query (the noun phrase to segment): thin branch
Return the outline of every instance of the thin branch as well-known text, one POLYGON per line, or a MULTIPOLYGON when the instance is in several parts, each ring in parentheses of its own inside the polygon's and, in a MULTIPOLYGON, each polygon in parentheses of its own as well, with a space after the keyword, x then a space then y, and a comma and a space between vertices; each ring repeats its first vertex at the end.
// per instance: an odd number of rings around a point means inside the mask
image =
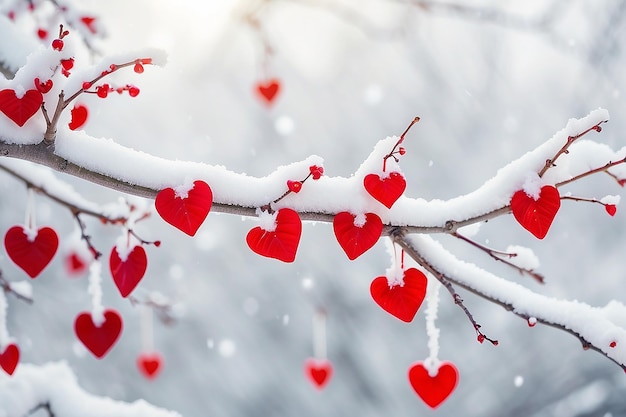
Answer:
POLYGON ((11 282, 7 280, 3 277, 2 270, 0 270, 0 287, 4 292, 13 294, 14 295, 19 299, 29 304, 33 304, 33 299, 24 295, 17 291, 11 286, 11 282))
POLYGON ((452 232, 451 235, 487 253, 490 257, 511 267, 516 270, 521 274, 530 276, 540 283, 544 284, 544 277, 540 274, 531 269, 521 267, 512 262, 509 261, 505 258, 512 258, 518 256, 516 253, 512 253, 504 252, 492 249, 478 243, 456 232, 452 232))
MULTIPOLYGON (((606 172, 615 178, 617 178, 607 171, 612 167, 619 165, 626 162, 626 158, 619 160, 614 162, 610 162, 601 167, 596 168, 580 174, 573 177, 567 180, 559 182, 554 186, 558 187, 574 182, 590 175, 602 172, 606 172)), ((619 179, 618 182, 619 184, 619 179)))
POLYGON ((601 349, 584 338, 581 334, 562 324, 549 321, 549 320, 539 316, 532 316, 518 311, 513 304, 499 299, 494 296, 479 289, 471 287, 453 276, 443 274, 439 269, 433 266, 412 244, 407 238, 405 231, 400 227, 392 234, 394 242, 404 249, 407 254, 419 264, 438 278, 443 276, 446 281, 453 283, 482 298, 490 302, 500 306, 527 321, 532 317, 539 323, 564 331, 574 336, 578 339, 585 350, 593 350, 601 354, 609 359, 625 371, 626 371, 626 365, 620 363, 606 353, 601 349))

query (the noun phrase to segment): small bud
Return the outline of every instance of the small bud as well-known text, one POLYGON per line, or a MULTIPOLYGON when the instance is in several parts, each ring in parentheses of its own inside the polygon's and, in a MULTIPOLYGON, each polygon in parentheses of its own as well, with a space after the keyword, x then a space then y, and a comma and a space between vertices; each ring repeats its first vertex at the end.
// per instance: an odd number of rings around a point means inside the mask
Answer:
POLYGON ((612 204, 605 204, 605 209, 607 213, 611 216, 614 216, 616 213, 616 205, 612 204))
POLYGON ((302 188, 302 183, 299 181, 288 180, 287 183, 288 188, 291 192, 298 193, 302 188))
POLYGON ((57 51, 62 51, 64 44, 63 40, 57 38, 52 41, 52 48, 57 51))
POLYGON ((478 342, 482 344, 484 342, 485 338, 486 337, 482 334, 479 334, 477 337, 478 342))
POLYGON ((144 68, 142 64, 139 62, 137 62, 134 66, 134 72, 140 74, 144 72, 144 68))
POLYGON ((160 247, 161 243, 161 241, 157 240, 158 241, 154 241, 154 245, 157 247, 160 247))
POLYGON ((37 32, 38 37, 42 40, 45 40, 47 38, 48 34, 49 33, 45 30, 40 28, 37 32))
POLYGON ((400 155, 405 155, 406 151, 407 150, 403 147, 400 147, 398 151, 400 155))
POLYGON ((609 345, 611 348, 615 348, 617 345, 616 341, 612 341, 609 345))
POLYGON ((112 72, 117 70, 117 66, 115 64, 111 64, 109 67, 110 71, 112 72))
POLYGON ((132 97, 136 97, 140 92, 139 88, 138 88, 134 86, 130 86, 128 89, 129 95, 132 97))
POLYGON ((83 82, 82 87, 83 90, 88 90, 92 86, 91 82, 83 82))
POLYGON ((598 125, 594 126, 593 128, 596 132, 600 132, 602 131, 602 127, 598 125))
POLYGON ((108 95, 110 86, 108 85, 110 84, 103 84, 102 86, 98 86, 96 89, 96 94, 97 92, 98 97, 102 98, 106 98, 108 95))

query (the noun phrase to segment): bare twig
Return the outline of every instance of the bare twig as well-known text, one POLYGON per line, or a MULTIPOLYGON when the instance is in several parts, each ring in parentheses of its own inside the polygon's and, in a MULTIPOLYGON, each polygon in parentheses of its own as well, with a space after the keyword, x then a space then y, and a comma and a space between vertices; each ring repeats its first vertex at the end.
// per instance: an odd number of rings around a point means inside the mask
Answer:
POLYGON ((14 290, 12 287, 10 282, 3 277, 2 270, 0 270, 0 289, 7 293, 11 293, 17 297, 19 299, 26 302, 26 303, 31 304, 34 302, 32 298, 25 296, 19 292, 14 290))

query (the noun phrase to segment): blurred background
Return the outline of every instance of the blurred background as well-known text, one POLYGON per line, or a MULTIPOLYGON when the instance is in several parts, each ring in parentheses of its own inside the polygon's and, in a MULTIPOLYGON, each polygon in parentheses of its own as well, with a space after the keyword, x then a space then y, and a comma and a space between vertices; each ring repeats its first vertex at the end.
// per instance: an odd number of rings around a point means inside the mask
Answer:
MULTIPOLYGON (((423 1, 381 0, 328 0, 110 1, 82 0, 79 7, 97 18, 108 36, 93 45, 104 55, 156 46, 168 52, 168 64, 162 68, 148 67, 142 75, 120 70, 115 79, 121 84, 133 82, 142 90, 138 97, 84 98, 91 113, 84 131, 158 156, 220 165, 255 176, 265 176, 278 167, 316 154, 324 157, 327 176, 347 176, 354 172, 379 139, 400 134, 416 115, 422 119, 409 133, 401 166, 408 180, 407 196, 446 199, 470 192, 494 175, 497 169, 544 142, 572 119, 599 107, 607 108, 613 118, 594 139, 621 149, 625 127, 626 1, 494 0, 423 1), (281 84, 277 97, 268 105, 254 89, 270 78, 281 84)), ((140 398, 188 416, 319 416, 323 415, 398 416, 625 416, 626 410, 624 371, 601 355, 584 351, 576 337, 541 325, 529 329, 525 321, 468 293, 459 291, 486 334, 500 341, 499 346, 481 345, 463 313, 442 290, 437 326, 441 329, 439 358, 454 362, 461 373, 457 389, 439 409, 431 410, 415 395, 406 378, 411 364, 428 356, 423 308, 410 325, 383 312, 369 297, 369 283, 387 269, 391 260, 382 241, 366 254, 351 263, 340 249, 328 224, 305 224, 296 263, 288 264, 254 255, 245 244, 245 234, 257 223, 237 217, 212 213, 193 240, 155 217, 136 226, 142 238, 162 240, 161 248, 148 247, 149 271, 134 294, 142 298, 156 290, 175 304, 179 319, 170 327, 155 321, 155 347, 165 358, 164 370, 154 382, 142 378, 134 364, 141 350, 139 309, 121 298, 107 272, 104 277, 104 305, 119 309, 125 320, 124 336, 104 360, 97 361, 76 342, 71 325, 77 313, 90 308, 86 276, 69 278, 61 251, 47 270, 33 282, 35 303, 29 306, 9 295, 8 328, 21 346, 23 361, 38 364, 66 359, 88 392, 131 402, 140 398), (318 392, 303 375, 303 362, 313 355, 312 320, 317 307, 327 309, 328 355, 335 373, 326 389, 318 392)), ((546 239, 538 241, 508 216, 485 223, 474 239, 501 250, 514 243, 532 248, 540 259, 545 286, 494 263, 487 255, 442 235, 441 241, 460 257, 543 294, 601 306, 613 299, 626 302, 623 266, 625 215, 620 208, 612 219, 600 205, 565 202, 546 239)), ((27 198, 24 185, 0 172, 0 231, 22 222, 27 198)), ((38 224, 54 226, 63 240, 77 229, 70 212, 42 197, 37 198, 38 224)), ((599 198, 622 191, 606 176, 595 176, 567 189, 575 194, 599 198)), ((121 230, 87 219, 88 229, 106 258, 121 230)), ((118 200, 120 194, 56 173, 87 197, 102 204, 118 200)), ((28 279, 1 250, 0 266, 10 280, 28 279)))

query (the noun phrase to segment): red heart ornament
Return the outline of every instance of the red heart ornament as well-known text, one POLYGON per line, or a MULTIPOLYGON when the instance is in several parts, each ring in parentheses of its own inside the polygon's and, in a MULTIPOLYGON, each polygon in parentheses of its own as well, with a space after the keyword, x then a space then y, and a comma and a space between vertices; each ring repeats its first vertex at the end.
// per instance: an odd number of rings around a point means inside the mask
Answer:
POLYGON ((373 213, 365 213, 365 223, 357 225, 355 224, 356 216, 348 212, 340 212, 333 218, 333 227, 336 238, 338 242, 350 260, 354 260, 372 247, 378 241, 383 229, 383 224, 379 216, 373 213))
POLYGON ((433 377, 430 376, 427 369, 422 362, 416 362, 409 370, 408 376, 411 385, 419 397, 429 406, 434 409, 446 400, 456 387, 458 380, 458 369, 450 362, 443 362, 439 368, 437 374, 433 377))
POLYGON ((381 308, 404 322, 411 322, 419 309, 426 295, 427 279, 423 273, 415 268, 410 268, 404 271, 403 285, 397 284, 390 286, 387 276, 379 276, 372 281, 370 288, 370 292, 373 299, 381 308))
POLYGON ((66 271, 71 275, 75 276, 79 275, 83 273, 87 270, 87 262, 79 255, 75 252, 70 252, 72 253, 67 254, 65 258, 65 263, 66 271))
POLYGON ((19 126, 22 127, 39 109, 43 101, 43 96, 38 90, 27 90, 25 94, 19 99, 13 89, 5 89, 0 91, 0 111, 3 113, 19 126))
POLYGON ((88 116, 88 110, 86 106, 82 105, 75 105, 71 111, 71 120, 68 125, 70 130, 75 130, 81 127, 86 123, 88 116))
POLYGON ((188 191, 186 197, 177 196, 175 190, 171 188, 167 188, 160 191, 157 195, 155 201, 155 207, 160 216, 167 222, 190 236, 194 236, 197 231, 207 216, 211 208, 213 195, 211 189, 208 184, 199 180, 194 182, 193 188, 188 191))
POLYGON ((162 356, 158 353, 154 352, 150 353, 144 352, 139 355, 137 359, 137 365, 139 370, 144 377, 150 380, 155 379, 161 371, 163 360, 162 356))
POLYGON ((129 252, 125 260, 122 260, 116 247, 113 247, 110 256, 110 260, 109 264, 111 273, 116 286, 124 298, 130 294, 142 279, 147 269, 147 258, 145 250, 142 246, 137 245, 129 252))
POLYGON ((20 353, 18 346, 14 344, 8 344, 5 349, 0 355, 0 366, 4 371, 10 375, 12 375, 16 368, 19 361, 20 353))
POLYGON ((367 192, 374 198, 388 208, 390 208, 404 192, 406 188, 406 181, 402 174, 398 172, 391 172, 388 177, 382 178, 376 174, 369 174, 364 177, 364 186, 367 192))
POLYGON ((4 242, 6 251, 11 260, 32 278, 37 277, 50 262, 54 256, 58 248, 59 242, 58 237, 55 231, 48 227, 40 228, 34 236, 30 236, 22 226, 13 226, 6 232, 4 242))
POLYGON ((297 212, 291 209, 283 208, 277 211, 275 222, 275 229, 270 231, 258 226, 249 231, 246 237, 246 241, 251 250, 259 255, 280 260, 287 263, 294 262, 301 235, 302 229, 302 224, 297 212))
POLYGON ((318 389, 322 390, 330 380, 333 370, 332 365, 330 361, 326 359, 309 358, 305 362, 304 368, 305 374, 313 385, 318 389))
POLYGON ((122 319, 117 311, 110 309, 104 310, 104 322, 98 327, 93 321, 91 313, 87 312, 82 312, 76 317, 74 325, 75 334, 87 349, 99 359, 103 357, 114 345, 117 341, 121 333, 123 325, 122 319))
POLYGON ((280 89, 280 81, 277 79, 271 79, 265 82, 259 82, 256 86, 256 91, 268 104, 272 104, 276 97, 280 89))
POLYGON ((549 185, 545 185, 540 190, 539 198, 536 200, 527 194, 522 190, 517 191, 513 196, 510 203, 513 215, 520 225, 539 239, 543 239, 546 235, 560 207, 560 194, 556 187, 549 185))

